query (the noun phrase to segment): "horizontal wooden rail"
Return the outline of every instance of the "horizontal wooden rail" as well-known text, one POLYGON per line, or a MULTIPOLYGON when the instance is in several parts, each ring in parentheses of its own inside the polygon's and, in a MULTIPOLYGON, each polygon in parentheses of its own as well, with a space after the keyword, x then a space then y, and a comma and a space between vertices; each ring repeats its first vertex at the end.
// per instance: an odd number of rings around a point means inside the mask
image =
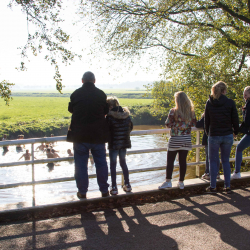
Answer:
MULTIPOLYGON (((33 168, 32 169, 32 182, 25 182, 6 184, 0 185, 0 189, 11 188, 22 186, 28 186, 33 185, 54 183, 61 182, 72 181, 76 179, 73 177, 58 178, 46 180, 42 180, 36 181, 34 179, 34 164, 49 163, 54 162, 69 161, 73 161, 75 157, 69 157, 42 159, 34 160, 34 143, 47 143, 61 141, 66 141, 66 136, 57 136, 59 137, 54 137, 34 138, 30 139, 16 140, 0 141, 0 146, 20 145, 27 144, 32 144, 32 160, 28 161, 0 163, 0 167, 7 167, 32 164, 33 168)), ((150 130, 132 131, 131 134, 132 136, 141 135, 160 134, 169 133, 171 129, 156 129, 154 130, 150 130)), ((167 147, 165 148, 144 149, 140 150, 128 150, 127 153, 129 155, 136 154, 151 153, 158 152, 167 151, 167 147)), ((135 173, 152 171, 161 170, 165 170, 167 166, 159 166, 161 167, 144 168, 129 170, 129 173, 135 173)), ((196 162, 188 162, 187 165, 190 166, 196 165, 201 165, 205 164, 205 161, 199 161, 199 157, 196 157, 196 162)), ((197 136, 198 140, 195 142, 199 142, 199 132, 204 130, 202 129, 198 129, 192 126, 192 131, 198 132, 196 136, 197 136)), ((192 148, 197 149, 205 147, 199 143, 199 144, 193 145, 192 144, 192 148)), ((96 178, 96 174, 91 174, 93 175, 89 175, 89 178, 96 178)), ((118 171, 116 175, 123 175, 122 171, 118 171)), ((243 157, 243 160, 248 160, 250 157, 243 157)), ((235 161, 235 158, 230 158, 230 162, 235 161)), ((236 145, 240 142, 235 140, 234 145, 236 145)), ((177 167, 180 165, 176 164, 173 166, 177 167)), ((108 156, 108 153, 105 155, 108 156)))

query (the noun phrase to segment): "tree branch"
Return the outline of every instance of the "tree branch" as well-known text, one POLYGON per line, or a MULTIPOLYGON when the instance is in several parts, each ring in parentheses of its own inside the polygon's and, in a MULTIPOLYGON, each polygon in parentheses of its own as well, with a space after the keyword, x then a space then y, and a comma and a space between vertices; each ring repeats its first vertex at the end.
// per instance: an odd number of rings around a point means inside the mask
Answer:
POLYGON ((246 54, 244 51, 242 57, 241 62, 237 71, 239 74, 245 61, 246 55, 246 54))
MULTIPOLYGON (((228 7, 228 6, 221 2, 217 0, 212 0, 215 4, 223 10, 228 13, 232 16, 241 20, 249 24, 250 24, 250 18, 248 18, 245 16, 239 14, 234 11, 228 7)), ((250 8, 249 2, 250 2, 249 0, 248 1, 248 8, 250 8)))
POLYGON ((153 40, 155 40, 160 43, 157 44, 149 45, 148 46, 143 48, 144 49, 155 47, 161 47, 165 48, 165 49, 173 52, 177 54, 183 55, 184 56, 199 57, 198 55, 189 53, 180 52, 171 48, 170 48, 163 44, 156 38, 153 40))
POLYGON ((137 6, 133 6, 125 4, 124 5, 114 4, 110 4, 104 3, 98 0, 93 0, 91 1, 102 6, 112 11, 116 11, 126 13, 130 15, 137 15, 141 16, 145 15, 149 15, 151 14, 164 17, 170 15, 175 15, 185 13, 201 11, 206 10, 220 9, 220 7, 213 5, 205 7, 204 6, 196 8, 185 9, 178 11, 168 11, 174 6, 171 6, 168 10, 164 11, 161 11, 153 7, 141 6, 143 5, 137 6))
POLYGON ((247 53, 243 52, 240 64, 238 70, 234 73, 231 75, 234 76, 240 73, 241 70, 245 62, 246 54, 247 53))

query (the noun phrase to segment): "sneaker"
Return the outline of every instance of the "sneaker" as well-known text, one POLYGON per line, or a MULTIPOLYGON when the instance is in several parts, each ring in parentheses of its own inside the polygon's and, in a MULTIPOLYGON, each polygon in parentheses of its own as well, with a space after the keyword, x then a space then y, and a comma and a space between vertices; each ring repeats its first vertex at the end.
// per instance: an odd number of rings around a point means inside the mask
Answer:
POLYGON ((220 174, 217 174, 217 175, 216 179, 220 179, 220 174))
POLYGON ((184 183, 182 182, 178 182, 177 185, 177 187, 181 188, 179 189, 184 189, 184 183))
POLYGON ((206 188, 206 192, 209 193, 216 193, 217 192, 216 188, 211 188, 210 186, 206 188))
POLYGON ((241 173, 240 172, 236 173, 234 170, 234 172, 231 176, 231 179, 240 179, 241 177, 241 173))
POLYGON ((210 180, 210 176, 209 173, 205 173, 202 175, 202 179, 209 180, 210 180))
POLYGON ((117 186, 113 186, 110 191, 110 194, 113 195, 117 195, 118 193, 118 191, 117 186))
POLYGON ((123 186, 123 190, 126 192, 131 192, 132 189, 130 184, 126 184, 123 186))
POLYGON ((109 195, 109 191, 105 193, 102 193, 102 197, 108 197, 109 195))
POLYGON ((82 194, 79 192, 77 192, 77 197, 80 199, 86 199, 86 194, 82 194))
POLYGON ((157 188, 160 189, 172 188, 172 182, 170 181, 166 182, 168 181, 165 182, 160 186, 157 188))
POLYGON ((230 187, 226 187, 225 189, 224 187, 224 191, 228 194, 231 194, 232 192, 232 191, 230 187))

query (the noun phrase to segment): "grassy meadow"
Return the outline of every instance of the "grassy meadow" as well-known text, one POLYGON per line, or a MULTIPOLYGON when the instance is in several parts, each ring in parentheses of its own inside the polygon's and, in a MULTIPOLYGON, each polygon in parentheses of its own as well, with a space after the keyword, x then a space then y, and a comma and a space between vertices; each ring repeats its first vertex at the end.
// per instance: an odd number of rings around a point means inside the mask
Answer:
MULTIPOLYGON (((51 132, 58 136, 59 132, 65 134, 70 123, 70 119, 71 115, 68 111, 68 102, 70 101, 69 97, 44 97, 22 96, 14 96, 8 107, 4 102, 0 102, 0 136, 5 133, 9 135, 13 134, 14 137, 21 133, 27 135, 24 137, 44 136, 48 136, 51 132)), ((150 106, 154 100, 150 99, 137 99, 119 98, 121 106, 126 106, 130 108, 150 106)))
MULTIPOLYGON (((69 98, 59 97, 13 97, 13 100, 11 101, 9 106, 6 106, 4 102, 0 102, 0 122, 13 123, 21 122, 38 120, 57 119, 64 119, 70 118, 70 114, 67 109, 68 109, 68 103, 70 100, 69 98)), ((126 106, 130 107, 133 106, 143 106, 152 104, 152 99, 128 99, 122 98, 119 99, 121 106, 126 106)))

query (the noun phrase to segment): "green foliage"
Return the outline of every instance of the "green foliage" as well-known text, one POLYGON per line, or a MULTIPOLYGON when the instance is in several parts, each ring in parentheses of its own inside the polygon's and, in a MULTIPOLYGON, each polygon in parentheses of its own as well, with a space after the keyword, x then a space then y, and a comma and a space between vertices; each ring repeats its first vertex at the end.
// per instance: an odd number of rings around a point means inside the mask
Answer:
MULTIPOLYGON (((151 58, 161 62, 165 79, 170 79, 171 84, 178 90, 184 90, 194 102, 197 114, 202 114, 212 85, 219 80, 225 81, 229 86, 228 96, 234 98, 239 108, 242 100, 241 94, 244 86, 250 85, 249 65, 250 53, 250 2, 235 0, 213 1, 209 0, 203 1, 167 1, 157 0, 153 1, 121 0, 90 0, 93 13, 96 17, 96 26, 101 43, 104 39, 107 51, 113 53, 115 57, 130 57, 139 56, 147 51, 151 54, 151 58)), ((163 89, 166 82, 158 82, 149 88, 154 99, 155 108, 158 112, 169 107, 169 97, 164 98, 168 91, 163 89)))
POLYGON ((164 125, 164 123, 167 117, 167 113, 163 114, 165 115, 159 114, 155 114, 154 110, 151 105, 147 105, 145 106, 131 106, 130 109, 131 114, 134 125, 164 125))
POLYGON ((9 101, 13 99, 10 97, 11 93, 10 87, 14 85, 13 83, 9 83, 8 81, 4 80, 0 82, 0 92, 1 98, 3 98, 6 104, 9 105, 9 101))
POLYGON ((157 81, 152 84, 148 84, 147 87, 146 85, 148 93, 152 92, 151 93, 152 98, 154 98, 153 108, 152 111, 155 115, 160 117, 165 115, 168 114, 170 107, 174 105, 174 94, 175 92, 180 90, 177 85, 176 86, 173 82, 167 81, 157 81))
MULTIPOLYGON (((177 55, 195 57, 200 57, 204 49, 209 49, 208 53, 215 53, 218 47, 223 46, 227 47, 231 45, 241 50, 241 54, 245 53, 249 53, 250 45, 250 9, 249 2, 236 0, 213 1, 209 0, 203 1, 187 1, 183 0, 179 1, 172 0, 166 1, 158 0, 152 1, 122 0, 90 0, 93 15, 96 16, 96 23, 99 34, 100 40, 105 39, 108 50, 119 56, 130 55, 137 55, 146 49, 153 48, 161 48, 167 52, 177 55)), ((85 4, 82 11, 89 11, 85 4)))
POLYGON ((206 102, 211 92, 212 85, 218 81, 223 81, 227 83, 228 89, 227 96, 235 101, 241 116, 241 107, 243 104, 243 98, 242 93, 245 86, 250 85, 250 74, 248 66, 244 65, 241 70, 241 71, 236 74, 232 73, 238 66, 234 60, 235 64, 231 64, 231 60, 232 62, 234 57, 232 57, 229 61, 221 59, 219 55, 213 55, 211 58, 209 57, 201 59, 199 58, 189 58, 183 63, 181 72, 176 73, 174 68, 171 72, 173 76, 172 80, 176 83, 179 88, 186 92, 192 100, 195 106, 196 115, 199 116, 204 112, 206 102), (213 63, 209 62, 213 60, 213 63))
POLYGON ((127 107, 140 106, 138 107, 143 106, 144 106, 152 104, 153 100, 151 99, 131 99, 123 98, 119 98, 120 105, 123 107, 127 106, 127 107))

